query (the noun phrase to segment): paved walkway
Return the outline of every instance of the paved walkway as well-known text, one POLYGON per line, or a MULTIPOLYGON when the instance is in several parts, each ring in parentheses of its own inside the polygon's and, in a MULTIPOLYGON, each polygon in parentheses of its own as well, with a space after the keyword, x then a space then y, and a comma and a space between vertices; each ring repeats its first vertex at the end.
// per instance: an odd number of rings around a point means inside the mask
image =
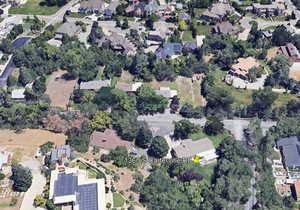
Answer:
POLYGON ((20 210, 45 210, 42 208, 35 208, 33 205, 34 199, 36 195, 41 194, 46 183, 46 178, 41 174, 40 169, 41 164, 38 160, 34 159, 30 159, 22 162, 22 165, 30 168, 32 172, 33 178, 32 184, 28 191, 25 193, 24 197, 20 210))

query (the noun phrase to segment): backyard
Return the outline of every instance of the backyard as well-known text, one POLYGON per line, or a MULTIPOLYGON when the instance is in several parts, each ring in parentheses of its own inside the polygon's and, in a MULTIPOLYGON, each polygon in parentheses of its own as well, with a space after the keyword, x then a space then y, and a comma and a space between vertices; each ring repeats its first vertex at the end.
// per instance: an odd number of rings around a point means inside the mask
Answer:
POLYGON ((125 199, 123 197, 120 193, 115 192, 114 194, 113 192, 113 206, 114 208, 123 207, 124 203, 125 203, 125 199))
POLYGON ((60 8, 59 6, 46 6, 44 1, 42 0, 28 0, 27 2, 19 7, 14 7, 16 8, 11 7, 9 10, 9 14, 22 14, 39 15, 51 15, 57 12, 60 8))
POLYGON ((56 107, 60 107, 66 109, 69 102, 69 99, 73 91, 73 89, 77 82, 77 80, 66 80, 62 78, 65 73, 67 73, 66 71, 58 70, 60 71, 53 72, 51 76, 49 77, 47 87, 46 94, 48 94, 51 100, 51 106, 56 107), (59 94, 56 93, 61 93, 59 94))
POLYGON ((49 131, 36 129, 26 129, 19 133, 15 133, 14 131, 8 130, 1 130, 0 133, 0 147, 2 147, 8 150, 9 151, 14 152, 13 158, 13 162, 17 162, 21 161, 24 157, 33 157, 36 153, 37 150, 39 146, 49 141, 53 141, 56 145, 60 145, 65 144, 66 135, 62 134, 57 134, 49 131))

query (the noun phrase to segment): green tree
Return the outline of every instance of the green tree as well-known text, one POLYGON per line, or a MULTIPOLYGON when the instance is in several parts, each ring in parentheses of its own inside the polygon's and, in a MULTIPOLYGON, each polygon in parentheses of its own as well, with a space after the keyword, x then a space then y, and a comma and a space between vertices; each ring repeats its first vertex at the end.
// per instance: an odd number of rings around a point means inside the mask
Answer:
POLYGON ((179 20, 178 25, 180 31, 186 31, 188 29, 187 25, 184 20, 179 20))
POLYGON ((224 125, 222 121, 216 117, 211 117, 213 118, 208 119, 205 124, 204 128, 204 132, 209 135, 216 135, 220 133, 223 133, 224 131, 224 125))
POLYGON ((14 182, 13 187, 14 190, 20 192, 26 192, 30 187, 32 183, 32 174, 29 168, 25 167, 19 164, 12 166, 12 174, 11 178, 14 182))
POLYGON ((146 122, 142 123, 137 134, 136 141, 135 140, 136 145, 142 148, 148 148, 151 144, 153 136, 152 137, 152 132, 149 128, 146 122))
POLYGON ((184 119, 174 123, 175 125, 174 133, 173 137, 176 139, 187 139, 190 134, 198 132, 200 130, 198 126, 189 121, 189 120, 184 119))
POLYGON ((108 112, 102 111, 97 111, 90 123, 90 125, 92 128, 93 129, 101 131, 103 131, 107 128, 109 128, 111 127, 112 121, 111 117, 110 117, 108 112))
POLYGON ((149 149, 149 154, 157 158, 161 158, 167 155, 169 150, 169 147, 167 142, 164 137, 160 136, 157 136, 152 139, 152 143, 149 149))
POLYGON ((36 195, 35 199, 34 197, 34 205, 35 207, 42 206, 46 203, 46 200, 42 197, 44 196, 39 195, 36 195))
POLYGON ((144 86, 141 86, 137 91, 137 109, 140 115, 141 114, 153 114, 159 112, 161 113, 164 112, 165 108, 167 108, 168 103, 168 99, 162 96, 156 94, 154 90, 152 88, 144 86))
POLYGON ((18 82, 24 86, 33 81, 33 79, 30 72, 28 71, 30 70, 22 69, 20 72, 19 79, 18 77, 18 82))
POLYGON ((286 27, 282 25, 280 26, 278 26, 274 31, 272 35, 272 43, 276 46, 280 46, 284 45, 289 42, 290 42, 292 37, 291 38, 291 33, 287 31, 286 27))

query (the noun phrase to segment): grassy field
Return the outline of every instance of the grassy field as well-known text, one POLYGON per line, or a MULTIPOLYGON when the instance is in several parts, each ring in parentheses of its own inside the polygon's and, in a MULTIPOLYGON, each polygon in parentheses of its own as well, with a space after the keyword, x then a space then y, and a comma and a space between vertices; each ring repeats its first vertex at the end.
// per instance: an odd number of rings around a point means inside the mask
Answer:
POLYGON ((206 35, 210 32, 208 31, 213 27, 209 25, 199 25, 201 26, 197 26, 197 34, 200 35, 206 35))
POLYGON ((207 165, 203 166, 199 164, 191 162, 188 164, 188 168, 191 169, 193 169, 193 171, 199 174, 201 174, 202 177, 203 175, 204 181, 208 184, 212 183, 211 182, 214 171, 214 169, 216 165, 216 163, 211 163, 207 165))
POLYGON ((209 136, 202 131, 200 132, 189 135, 189 139, 190 137, 191 139, 196 141, 197 140, 205 138, 209 138, 213 143, 216 148, 219 146, 223 139, 231 135, 229 133, 227 130, 222 133, 214 136, 209 136))
POLYGON ((192 35, 192 32, 190 31, 184 31, 182 35, 182 41, 194 41, 194 39, 192 35))
POLYGON ((122 207, 124 205, 125 201, 123 197, 120 193, 115 192, 114 194, 113 192, 113 207, 115 208, 122 207))
POLYGON ((52 7, 46 6, 42 6, 43 2, 43 0, 28 0, 27 2, 19 7, 9 9, 9 14, 22 14, 41 15, 51 15, 57 12, 61 7, 55 6, 50 6, 52 7))

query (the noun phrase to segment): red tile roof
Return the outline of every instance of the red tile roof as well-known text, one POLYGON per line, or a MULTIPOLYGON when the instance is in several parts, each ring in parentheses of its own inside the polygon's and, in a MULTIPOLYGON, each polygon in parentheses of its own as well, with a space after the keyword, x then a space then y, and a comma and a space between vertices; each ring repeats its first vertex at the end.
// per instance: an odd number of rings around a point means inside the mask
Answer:
POLYGON ((111 129, 106 129, 104 132, 94 131, 90 137, 90 146, 97 146, 101 148, 108 149, 113 149, 117 147, 118 146, 128 146, 132 144, 129 141, 123 140, 117 135, 116 131, 115 131, 111 129))

